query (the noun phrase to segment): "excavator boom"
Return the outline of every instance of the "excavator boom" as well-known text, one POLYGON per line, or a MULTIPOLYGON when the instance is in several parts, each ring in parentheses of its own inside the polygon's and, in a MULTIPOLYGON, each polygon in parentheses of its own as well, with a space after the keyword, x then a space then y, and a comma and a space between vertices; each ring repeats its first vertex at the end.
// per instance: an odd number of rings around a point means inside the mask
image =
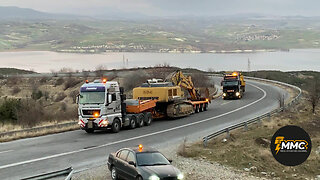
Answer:
POLYGON ((199 100, 201 99, 201 95, 200 94, 196 89, 192 81, 191 76, 186 76, 182 73, 183 72, 179 70, 170 75, 168 79, 175 85, 179 86, 187 90, 189 93, 191 97, 190 99, 193 100, 199 100))

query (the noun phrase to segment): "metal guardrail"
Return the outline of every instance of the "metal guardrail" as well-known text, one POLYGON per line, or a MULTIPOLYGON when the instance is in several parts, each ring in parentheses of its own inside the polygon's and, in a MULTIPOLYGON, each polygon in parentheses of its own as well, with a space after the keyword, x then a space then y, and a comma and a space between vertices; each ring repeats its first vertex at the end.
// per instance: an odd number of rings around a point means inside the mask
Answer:
POLYGON ((283 107, 280 107, 269 112, 263 114, 254 118, 247 120, 247 121, 236 124, 215 132, 207 136, 203 137, 203 145, 206 147, 209 140, 215 137, 224 133, 227 133, 227 137, 231 136, 230 135, 230 131, 238 128, 243 127, 247 130, 248 129, 248 125, 253 123, 260 122, 261 122, 261 120, 265 118, 269 118, 270 119, 272 115, 273 115, 284 110, 286 108, 292 105, 298 101, 299 101, 300 96, 301 98, 302 91, 299 87, 289 84, 277 81, 264 79, 260 78, 250 77, 246 77, 244 78, 249 79, 263 81, 273 83, 289 87, 297 90, 298 91, 298 95, 295 97, 283 107))
POLYGON ((26 178, 20 180, 43 180, 48 179, 55 178, 63 176, 66 176, 65 180, 71 180, 72 176, 74 171, 72 167, 70 167, 65 169, 52 172, 42 174, 26 178))

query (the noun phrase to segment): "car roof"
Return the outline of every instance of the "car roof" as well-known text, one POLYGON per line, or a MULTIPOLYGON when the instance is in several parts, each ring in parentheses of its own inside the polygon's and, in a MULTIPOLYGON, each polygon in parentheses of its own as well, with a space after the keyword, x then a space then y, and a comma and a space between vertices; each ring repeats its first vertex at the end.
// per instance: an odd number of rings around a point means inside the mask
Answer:
POLYGON ((149 147, 143 147, 141 151, 138 146, 134 147, 123 148, 118 151, 125 150, 130 150, 136 153, 148 153, 155 152, 159 152, 159 151, 153 148, 149 147))

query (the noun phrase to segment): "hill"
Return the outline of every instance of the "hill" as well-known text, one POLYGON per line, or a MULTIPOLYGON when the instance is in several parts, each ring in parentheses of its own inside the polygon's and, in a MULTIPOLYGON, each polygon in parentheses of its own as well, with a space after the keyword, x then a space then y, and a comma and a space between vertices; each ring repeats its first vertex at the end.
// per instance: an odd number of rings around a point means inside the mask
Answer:
POLYGON ((25 70, 13 68, 0 68, 0 75, 6 75, 21 74, 32 74, 37 72, 25 70))

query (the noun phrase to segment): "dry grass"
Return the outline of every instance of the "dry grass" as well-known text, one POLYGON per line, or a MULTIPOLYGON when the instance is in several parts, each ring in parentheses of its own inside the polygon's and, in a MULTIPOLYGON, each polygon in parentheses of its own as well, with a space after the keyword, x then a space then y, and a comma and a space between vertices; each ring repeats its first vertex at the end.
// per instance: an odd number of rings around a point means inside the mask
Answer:
MULTIPOLYGON (((76 125, 59 128, 58 127, 47 129, 42 130, 34 132, 26 132, 16 133, 12 136, 6 136, 0 137, 0 142, 6 142, 19 139, 26 138, 41 136, 50 134, 54 134, 69 131, 79 129, 79 127, 76 123, 76 125)), ((16 131, 19 127, 14 127, 16 131)), ((51 122, 50 125, 55 125, 52 123, 51 122)), ((48 125, 49 125, 49 123, 47 123, 48 125)))
POLYGON ((214 139, 208 143, 208 147, 204 148, 201 142, 185 146, 180 154, 186 157, 201 158, 205 157, 208 161, 216 162, 234 167, 241 170, 245 169, 249 170, 252 175, 272 178, 275 177, 283 179, 296 179, 315 178, 315 176, 319 174, 320 164, 320 156, 315 153, 315 151, 320 145, 320 122, 319 120, 320 116, 319 111, 314 115, 310 113, 311 109, 304 99, 299 105, 285 112, 273 117, 271 121, 266 120, 260 125, 251 125, 248 132, 243 129, 239 129, 231 132, 231 137, 225 141, 226 135, 222 135, 214 139), (291 124, 298 125, 307 131, 311 137, 313 149, 307 161, 298 166, 291 167, 283 166, 274 159, 271 153, 269 145, 271 139, 276 130, 284 126, 291 124))

